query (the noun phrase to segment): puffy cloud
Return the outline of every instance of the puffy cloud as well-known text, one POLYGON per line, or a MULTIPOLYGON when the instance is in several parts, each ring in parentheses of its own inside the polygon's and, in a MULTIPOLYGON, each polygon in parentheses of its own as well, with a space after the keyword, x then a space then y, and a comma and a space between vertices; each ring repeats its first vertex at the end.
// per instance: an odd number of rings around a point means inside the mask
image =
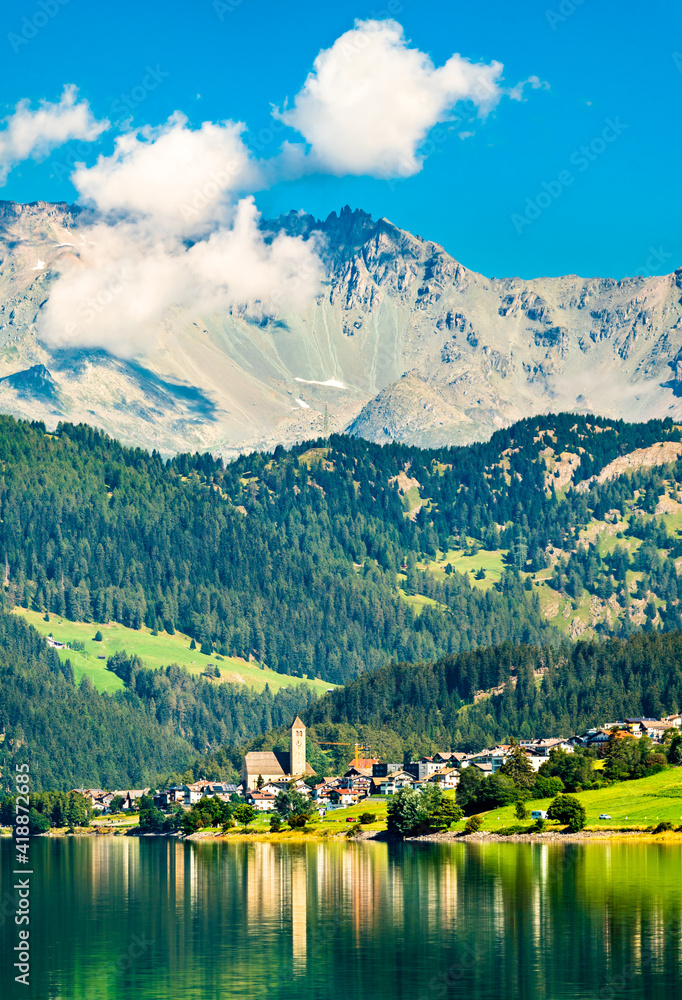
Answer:
POLYGON ((82 197, 101 212, 149 219, 156 226, 166 231, 194 235, 205 231, 229 216, 231 201, 235 193, 255 189, 259 180, 259 168, 249 157, 249 151, 240 138, 245 126, 234 122, 215 123, 206 122, 198 129, 190 129, 184 116, 176 112, 163 127, 155 128, 147 127, 121 135, 116 140, 113 155, 99 158, 93 167, 79 166, 71 179, 82 197))
POLYGON ((282 234, 268 240, 258 226, 259 216, 252 197, 238 199, 240 191, 251 190, 263 181, 261 166, 252 160, 242 140, 243 125, 233 122, 209 123, 191 130, 185 117, 176 112, 163 126, 132 131, 117 137, 113 154, 100 157, 92 167, 78 165, 72 179, 83 200, 96 210, 98 221, 78 230, 77 254, 65 253, 61 259, 59 275, 41 315, 39 333, 44 342, 57 346, 101 347, 124 357, 151 351, 169 314, 182 318, 241 306, 258 315, 275 313, 284 304, 302 308, 318 293, 322 267, 314 244, 282 234))
POLYGON ((380 177, 406 177, 418 172, 422 165, 419 149, 433 125, 447 119, 458 102, 471 101, 483 116, 496 105, 505 92, 500 83, 503 67, 500 62, 474 63, 455 53, 442 67, 436 68, 427 54, 408 46, 401 26, 396 21, 356 21, 355 27, 337 39, 330 49, 320 52, 309 75, 291 108, 274 112, 277 117, 300 132, 310 145, 311 166, 336 174, 368 174, 380 177))
POLYGON ((0 184, 4 184, 12 167, 24 160, 41 158, 70 140, 95 141, 109 126, 109 121, 96 121, 87 100, 79 100, 77 88, 67 84, 58 103, 42 101, 38 110, 32 110, 28 100, 23 100, 18 103, 13 113, 4 119, 4 130, 0 131, 0 184))
POLYGON ((60 274, 41 313, 39 334, 46 343, 58 347, 71 346, 102 347, 119 356, 134 356, 150 352, 154 347, 164 321, 172 311, 175 318, 190 318, 202 312, 224 311, 234 306, 248 306, 253 314, 274 313, 282 306, 305 307, 320 290, 321 265, 313 244, 281 234, 267 242, 258 226, 259 216, 251 197, 236 203, 231 224, 219 227, 207 238, 189 245, 179 236, 157 229, 152 219, 95 224, 80 232, 75 254, 68 251, 61 259, 60 274))
MULTIPOLYGON (((251 191, 319 169, 338 174, 372 174, 385 177, 409 176, 421 169, 420 149, 432 126, 451 117, 456 104, 469 100, 483 116, 505 95, 522 98, 523 85, 506 92, 500 83, 503 66, 497 62, 476 64, 456 54, 437 69, 426 54, 408 46, 399 23, 391 21, 361 21, 319 56, 292 108, 275 115, 299 131, 308 145, 284 143, 276 157, 254 161, 242 138, 243 124, 228 121, 191 128, 184 116, 176 112, 164 125, 133 130, 117 137, 113 153, 90 167, 79 164, 72 179, 81 197, 96 213, 97 222, 79 227, 77 253, 64 253, 48 301, 40 313, 39 335, 49 344, 100 347, 128 357, 151 351, 165 322, 238 307, 256 314, 274 314, 282 305, 302 309, 320 292, 322 267, 314 242, 288 236, 264 237, 251 191)), ((66 88, 59 108, 75 117, 61 121, 63 137, 96 137, 105 125, 95 122, 72 88, 66 88)), ((12 156, 30 155, 56 141, 57 127, 51 134, 46 124, 60 115, 44 106, 42 129, 11 132, 12 156)), ((16 111, 25 116, 35 115, 22 104, 16 111)), ((525 83, 540 86, 535 77, 525 83)))

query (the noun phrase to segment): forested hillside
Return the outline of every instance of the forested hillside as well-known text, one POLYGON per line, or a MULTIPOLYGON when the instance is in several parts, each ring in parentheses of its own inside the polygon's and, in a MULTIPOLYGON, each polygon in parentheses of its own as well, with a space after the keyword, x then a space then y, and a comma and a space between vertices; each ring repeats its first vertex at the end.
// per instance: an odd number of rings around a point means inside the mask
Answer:
POLYGON ((30 762, 32 789, 65 789, 87 785, 109 788, 139 787, 156 780, 159 774, 187 766, 199 752, 221 743, 243 743, 273 726, 289 722, 292 716, 308 709, 314 696, 305 685, 281 689, 274 697, 268 690, 258 695, 244 685, 216 684, 194 678, 176 667, 154 672, 142 669, 138 661, 120 655, 109 665, 126 679, 127 689, 112 696, 98 693, 86 677, 77 688, 69 664, 63 664, 36 631, 15 615, 0 610, 0 750, 9 774, 15 762, 30 762))
MULTIPOLYGON (((354 741, 370 747, 372 755, 397 761, 441 750, 475 751, 507 739, 562 735, 566 737, 590 727, 625 717, 655 717, 679 711, 682 704, 682 633, 640 632, 627 640, 581 641, 556 647, 502 646, 445 657, 435 663, 390 663, 320 698, 307 712, 309 756, 319 774, 334 773, 351 759, 354 741), (476 690, 504 685, 502 692, 473 701, 476 690), (331 740, 351 745, 336 748, 324 745, 331 740)), ((199 775, 207 770, 216 777, 233 774, 242 754, 223 750, 196 761, 188 773, 199 775)), ((287 734, 284 726, 251 741, 248 749, 284 748, 287 734)))
MULTIPOLYGON (((244 457, 226 466, 206 455, 182 456, 164 462, 159 455, 126 448, 89 427, 62 425, 51 435, 42 426, 0 418, 0 551, 7 559, 9 601, 77 620, 181 628, 205 648, 260 660, 280 672, 343 681, 391 659, 424 660, 506 641, 531 644, 555 641, 559 635, 544 614, 541 598, 551 590, 574 602, 579 587, 600 588, 607 601, 627 572, 618 556, 582 573, 581 532, 604 509, 617 503, 620 482, 566 492, 564 454, 573 456, 568 486, 595 475, 613 459, 658 441, 680 441, 680 430, 669 421, 633 426, 598 418, 563 415, 533 418, 499 432, 486 444, 428 451, 334 436, 328 442, 244 457), (476 553, 495 552, 504 571, 495 582, 437 562, 446 553, 476 553)), ((672 628, 680 622, 675 597, 677 569, 664 561, 678 554, 672 545, 639 576, 637 600, 654 602, 647 619, 672 628), (655 584, 667 594, 650 593, 655 584)), ((658 471, 638 473, 654 490, 658 471)), ((646 520, 632 524, 632 531, 652 532, 646 520)), ((633 480, 627 488, 635 501, 641 491, 633 480)))
POLYGON ((660 717, 679 710, 682 705, 682 633, 639 633, 627 640, 583 641, 553 649, 509 645, 446 657, 434 664, 390 664, 369 676, 359 677, 349 685, 321 698, 308 714, 311 723, 345 723, 371 729, 392 729, 408 740, 413 733, 425 735, 435 745, 461 749, 489 744, 512 735, 518 737, 559 734, 567 736, 593 725, 628 716, 660 717), (471 703, 475 690, 504 684, 504 692, 471 703))

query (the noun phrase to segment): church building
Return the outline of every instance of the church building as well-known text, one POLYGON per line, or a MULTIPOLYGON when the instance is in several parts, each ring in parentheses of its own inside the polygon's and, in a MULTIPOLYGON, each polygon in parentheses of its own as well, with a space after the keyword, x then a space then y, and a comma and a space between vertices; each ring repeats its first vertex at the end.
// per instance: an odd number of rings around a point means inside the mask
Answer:
POLYGON ((252 752, 245 755, 242 770, 242 779, 245 792, 256 789, 259 776, 266 782, 316 774, 306 759, 306 727, 297 715, 292 724, 290 730, 290 751, 268 751, 252 752))

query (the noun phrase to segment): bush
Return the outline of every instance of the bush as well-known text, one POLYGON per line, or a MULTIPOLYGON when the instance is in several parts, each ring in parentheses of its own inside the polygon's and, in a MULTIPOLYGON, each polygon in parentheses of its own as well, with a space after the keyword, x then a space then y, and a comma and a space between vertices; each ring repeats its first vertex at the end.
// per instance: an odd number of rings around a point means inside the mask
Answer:
POLYGON ((282 821, 279 815, 275 813, 276 814, 270 816, 270 833, 278 833, 282 828, 282 821))
POLYGON ((31 807, 29 813, 29 835, 33 836, 47 832, 50 828, 50 822, 48 817, 44 814, 31 807))
POLYGON ((478 832, 481 828, 483 824, 483 817, 480 815, 474 815, 468 819, 464 829, 464 834, 472 834, 478 832))
POLYGON ((535 822, 531 828, 531 832, 542 832, 544 829, 546 824, 546 820, 542 818, 538 818, 535 822))
POLYGON ((391 835, 404 837, 416 831, 426 818, 426 812, 421 794, 412 788, 404 787, 397 792, 389 801, 387 807, 387 820, 388 830, 391 835))
POLYGON ((233 815, 235 820, 244 827, 249 826, 256 819, 256 810, 250 805, 246 803, 240 803, 233 809, 233 815))
POLYGON ((463 810, 458 806, 453 798, 449 797, 443 797, 441 803, 431 812, 429 812, 427 820, 430 830, 448 830, 452 824, 457 822, 463 817, 463 810))
POLYGON ((552 802, 547 811, 548 818, 566 824, 571 832, 577 832, 585 827, 586 817, 586 810, 582 803, 572 795, 560 794, 552 802))
POLYGON ((671 832, 674 830, 674 826, 671 822, 667 821, 662 821, 652 830, 652 834, 656 834, 666 832, 671 832))
POLYGON ((360 815, 360 824, 373 824, 376 820, 376 814, 368 812, 366 812, 360 815))
POLYGON ((515 813, 516 817, 520 820, 525 820, 528 815, 528 811, 525 804, 523 800, 519 799, 516 803, 515 808, 515 813))
POLYGON ((533 797, 537 799, 553 798, 565 790, 565 785, 561 778, 557 776, 552 776, 548 777, 542 776, 538 776, 533 791, 533 797))
POLYGON ((103 642, 103 637, 101 631, 97 630, 93 641, 99 642, 103 642))

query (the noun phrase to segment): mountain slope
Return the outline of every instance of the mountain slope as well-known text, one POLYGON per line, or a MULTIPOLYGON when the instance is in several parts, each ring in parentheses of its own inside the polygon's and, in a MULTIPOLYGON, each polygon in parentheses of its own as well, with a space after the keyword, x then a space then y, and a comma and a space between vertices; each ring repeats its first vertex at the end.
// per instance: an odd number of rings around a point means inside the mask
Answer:
POLYGON ((590 632, 627 634, 638 627, 675 629, 682 626, 678 559, 682 559, 682 493, 681 428, 670 421, 633 425, 571 415, 530 418, 494 434, 490 441, 463 447, 426 450, 395 444, 380 446, 355 438, 332 435, 329 440, 242 457, 227 466, 207 455, 183 455, 164 463, 158 454, 128 449, 86 426, 60 425, 56 433, 46 434, 44 426, 0 418, 0 553, 7 557, 8 599, 21 606, 83 622, 118 622, 129 628, 178 630, 195 638, 204 651, 255 659, 281 673, 340 682, 390 659, 421 660, 502 642, 548 643, 590 632), (600 483, 601 472, 618 471, 621 462, 627 473, 600 483))
POLYGON ((489 279, 465 268, 437 244, 405 232, 383 218, 376 223, 365 213, 346 209, 322 222, 296 212, 262 224, 265 230, 319 239, 327 276, 322 295, 303 312, 254 319, 242 310, 197 316, 169 315, 159 331, 150 331, 149 345, 136 360, 115 358, 100 349, 49 348, 38 339, 40 311, 51 291, 57 259, 65 254, 79 260, 79 209, 60 205, 0 203, 0 376, 13 375, 42 364, 54 380, 56 397, 27 397, 10 384, 0 382, 0 407, 16 415, 44 419, 53 426, 60 415, 97 424, 124 441, 154 446, 165 452, 199 448, 230 456, 242 451, 303 440, 322 432, 327 411, 330 426, 381 442, 390 439, 431 446, 480 440, 523 416, 569 409, 637 420, 682 416, 682 268, 669 276, 616 280, 579 278, 489 279))

